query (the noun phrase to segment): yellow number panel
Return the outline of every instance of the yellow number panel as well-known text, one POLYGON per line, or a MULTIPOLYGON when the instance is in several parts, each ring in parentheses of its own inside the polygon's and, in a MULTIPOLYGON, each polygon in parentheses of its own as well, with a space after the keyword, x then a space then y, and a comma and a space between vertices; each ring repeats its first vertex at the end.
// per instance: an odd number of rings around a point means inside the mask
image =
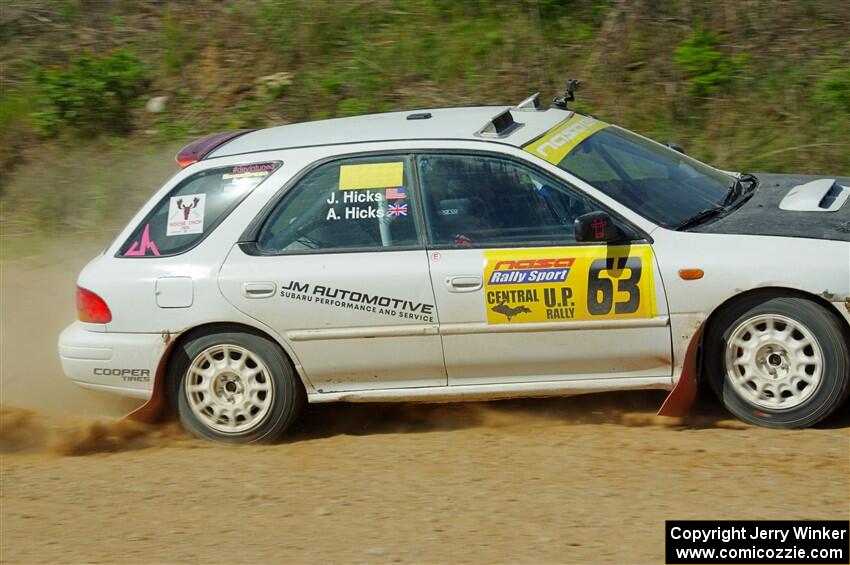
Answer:
POLYGON ((652 249, 647 245, 606 246, 485 251, 484 284, 485 304, 488 324, 608 319, 615 318, 648 318, 656 316, 652 249))

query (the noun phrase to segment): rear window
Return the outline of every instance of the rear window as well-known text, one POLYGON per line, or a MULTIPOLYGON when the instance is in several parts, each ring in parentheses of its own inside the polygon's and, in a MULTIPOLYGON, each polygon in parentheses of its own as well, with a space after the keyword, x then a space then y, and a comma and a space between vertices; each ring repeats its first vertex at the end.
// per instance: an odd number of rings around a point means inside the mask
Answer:
POLYGON ((168 193, 140 224, 119 251, 118 255, 124 257, 140 257, 167 256, 179 254, 193 247, 209 233, 255 188, 282 164, 278 161, 273 161, 208 169, 186 178, 168 193))

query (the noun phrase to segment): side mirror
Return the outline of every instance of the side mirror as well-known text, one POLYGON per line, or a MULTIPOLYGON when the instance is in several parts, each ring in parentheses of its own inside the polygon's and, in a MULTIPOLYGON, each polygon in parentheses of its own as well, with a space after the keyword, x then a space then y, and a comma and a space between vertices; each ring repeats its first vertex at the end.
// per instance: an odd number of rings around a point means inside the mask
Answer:
POLYGON ((686 153, 683 147, 680 145, 674 142, 667 142, 666 146, 684 155, 686 153))
POLYGON ((608 213, 603 211, 597 211, 584 214, 576 218, 575 223, 575 237, 577 242, 612 242, 620 239, 619 231, 608 213))

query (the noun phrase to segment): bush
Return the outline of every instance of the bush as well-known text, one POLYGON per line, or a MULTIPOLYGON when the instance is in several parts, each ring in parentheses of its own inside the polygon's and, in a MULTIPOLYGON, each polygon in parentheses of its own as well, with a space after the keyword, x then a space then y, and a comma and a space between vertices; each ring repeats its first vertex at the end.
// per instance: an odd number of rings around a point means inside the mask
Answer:
POLYGON ((698 27, 675 51, 674 58, 677 64, 685 70, 688 76, 689 90, 692 95, 699 97, 707 97, 717 91, 719 87, 732 81, 736 72, 742 68, 748 57, 746 53, 731 57, 716 49, 719 39, 718 35, 698 27))
POLYGON ((829 108, 838 108, 850 112, 850 66, 843 68, 839 68, 830 70, 825 77, 817 83, 815 94, 815 98, 818 103, 829 108))
POLYGON ((38 94, 37 104, 40 110, 33 113, 36 128, 44 135, 54 135, 65 126, 91 136, 104 131, 119 134, 125 133, 131 129, 131 109, 148 82, 146 72, 140 61, 130 51, 119 49, 99 59, 86 54, 76 57, 65 69, 43 68, 36 72, 35 81, 38 94))

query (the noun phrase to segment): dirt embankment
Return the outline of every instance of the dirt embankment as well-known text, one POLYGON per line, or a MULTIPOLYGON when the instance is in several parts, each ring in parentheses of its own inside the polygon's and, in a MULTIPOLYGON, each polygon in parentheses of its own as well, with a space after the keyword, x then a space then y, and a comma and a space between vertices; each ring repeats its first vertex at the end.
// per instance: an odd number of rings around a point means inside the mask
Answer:
POLYGON ((446 405, 325 405, 310 407, 285 440, 273 446, 225 447, 194 440, 173 423, 151 426, 116 420, 134 404, 75 388, 62 377, 55 354, 56 334, 73 316, 73 280, 85 253, 3 265, 2 407, 0 414, 2 501, 0 513, 0 561, 12 563, 65 562, 414 562, 419 563, 566 562, 657 563, 662 561, 664 519, 740 519, 848 518, 850 493, 850 410, 812 430, 782 431, 754 428, 731 419, 713 402, 704 403, 693 418, 674 420, 653 416, 664 395, 658 392, 446 405))

